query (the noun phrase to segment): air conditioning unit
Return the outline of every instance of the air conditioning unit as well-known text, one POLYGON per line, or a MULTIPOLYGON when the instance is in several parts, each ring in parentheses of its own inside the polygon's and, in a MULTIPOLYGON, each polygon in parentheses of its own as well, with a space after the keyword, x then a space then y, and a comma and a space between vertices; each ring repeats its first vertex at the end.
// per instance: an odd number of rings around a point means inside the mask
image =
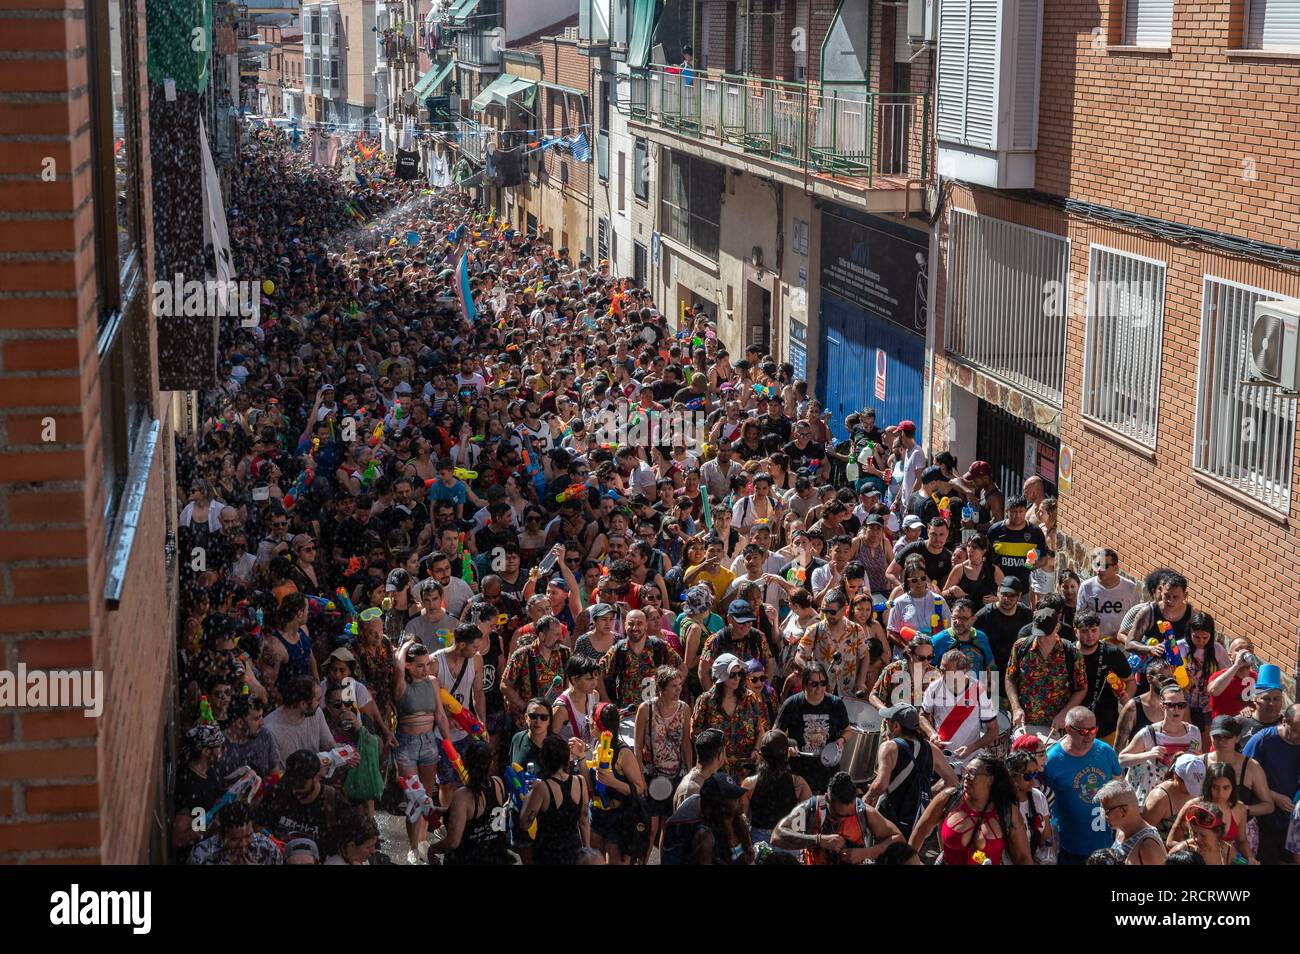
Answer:
POLYGON ((1261 301, 1256 304, 1251 332, 1250 353, 1251 383, 1271 384, 1287 391, 1300 391, 1300 302, 1284 301, 1261 301))
POLYGON ((907 0, 907 34, 910 42, 915 43, 934 42, 936 38, 935 25, 935 15, 938 0, 907 0))

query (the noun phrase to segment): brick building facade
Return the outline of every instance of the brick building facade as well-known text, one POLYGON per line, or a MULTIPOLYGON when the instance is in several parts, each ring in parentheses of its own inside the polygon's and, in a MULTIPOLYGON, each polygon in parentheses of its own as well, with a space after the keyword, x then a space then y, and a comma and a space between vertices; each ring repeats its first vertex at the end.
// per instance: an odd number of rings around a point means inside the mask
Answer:
POLYGON ((146 304, 153 277, 153 224, 148 183, 150 160, 145 0, 105 2, 6 0, 0 4, 0 46, 6 55, 0 77, 0 303, 5 313, 0 349, 0 669, 94 669, 104 674, 103 712, 97 719, 69 709, 0 708, 0 862, 138 863, 157 857, 166 839, 163 782, 174 648, 171 586, 165 550, 174 504, 170 478, 171 440, 153 361, 157 338, 146 304))
MULTIPOLYGON (((1000 450, 988 428, 1017 430, 1049 452, 1037 459, 1038 473, 1059 484, 1058 452, 1073 464, 1059 504, 1064 564, 1085 571, 1089 546, 1115 546, 1127 573, 1138 578, 1157 566, 1176 566, 1190 578, 1190 602, 1213 613, 1221 635, 1251 635, 1261 653, 1290 673, 1296 668, 1300 545, 1294 398, 1244 386, 1251 305, 1258 300, 1300 298, 1300 255, 1295 250, 1300 214, 1292 200, 1300 160, 1294 111, 1300 72, 1295 56, 1245 48, 1244 1, 1224 0, 1174 8, 1167 45, 1134 45, 1122 33, 1122 4, 1078 5, 1049 0, 1044 4, 1034 191, 1019 193, 949 182, 939 223, 943 250, 936 304, 941 311, 932 417, 933 450, 951 446, 962 462, 1000 450), (1025 295, 991 289, 983 259, 967 247, 978 236, 985 247, 1044 250, 1037 275, 1027 266, 1025 295), (1110 338, 1106 283, 1112 275, 1150 281, 1151 290, 1132 299, 1140 317, 1110 338), (994 306, 1017 308, 1027 321, 1016 330, 1039 360, 977 343, 981 327, 995 328, 994 306), (1043 283, 1063 278, 1070 292, 1063 312, 1033 308, 1030 293, 1045 301, 1043 283)), ((1008 482, 1028 476, 1029 464, 1001 461, 1008 482)))

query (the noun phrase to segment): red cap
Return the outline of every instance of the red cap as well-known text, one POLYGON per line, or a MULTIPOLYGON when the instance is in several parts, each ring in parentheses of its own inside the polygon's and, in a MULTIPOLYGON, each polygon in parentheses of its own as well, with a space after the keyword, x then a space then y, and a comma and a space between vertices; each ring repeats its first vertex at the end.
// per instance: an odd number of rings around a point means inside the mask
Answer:
POLYGON ((991 467, 989 463, 981 460, 971 462, 963 479, 969 480, 982 478, 991 475, 991 467))
POLYGON ((916 426, 914 422, 910 420, 903 420, 898 423, 897 430, 903 431, 913 435, 916 430, 916 426))
POLYGON ((1015 740, 1011 747, 1013 751, 1018 750, 1027 750, 1031 752, 1037 752, 1042 746, 1042 741, 1039 736, 1033 733, 1026 733, 1015 740))

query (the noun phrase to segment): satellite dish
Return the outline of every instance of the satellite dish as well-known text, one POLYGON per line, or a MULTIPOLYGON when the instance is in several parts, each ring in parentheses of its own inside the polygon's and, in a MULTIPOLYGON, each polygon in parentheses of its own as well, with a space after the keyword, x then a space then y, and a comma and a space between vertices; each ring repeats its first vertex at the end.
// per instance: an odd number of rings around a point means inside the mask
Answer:
POLYGON ((1251 358, 1261 377, 1271 381, 1279 380, 1281 372, 1281 362, 1283 338, 1283 322, 1279 317, 1265 314, 1257 317, 1252 328, 1251 358))
POLYGON ((416 96, 413 90, 407 90, 403 95, 403 102, 408 107, 414 106, 416 100, 416 96))

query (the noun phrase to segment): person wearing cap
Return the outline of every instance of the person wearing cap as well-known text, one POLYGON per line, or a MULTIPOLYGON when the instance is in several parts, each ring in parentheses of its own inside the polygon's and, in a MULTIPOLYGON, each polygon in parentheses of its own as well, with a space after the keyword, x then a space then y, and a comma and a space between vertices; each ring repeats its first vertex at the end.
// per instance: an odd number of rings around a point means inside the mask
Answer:
POLYGON ((1029 733, 1050 737, 1063 731, 1066 714, 1084 701, 1089 686, 1082 654, 1074 645, 1059 637, 1060 622, 1055 610, 1042 609, 1033 614, 1031 633, 1014 644, 1007 663, 1005 683, 1014 728, 1018 734, 1029 733))
POLYGON ((1137 793, 1123 781, 1107 782, 1096 794, 1096 803, 1102 808, 1102 815, 1107 825, 1115 831, 1115 842, 1114 849, 1120 853, 1126 865, 1164 865, 1166 856, 1166 850, 1158 831, 1143 818, 1137 793))
POLYGON ((879 713, 882 725, 887 734, 878 751, 876 775, 864 797, 866 803, 875 807, 907 839, 926 808, 935 776, 948 786, 957 787, 957 779, 942 751, 924 736, 919 709, 909 703, 898 703, 882 708, 879 713))
POLYGON ((579 629, 584 626, 584 618, 589 621, 589 627, 576 639, 573 649, 575 655, 580 655, 597 660, 603 659, 618 639, 615 633, 615 626, 618 616, 618 610, 610 603, 599 601, 590 605, 579 620, 579 629))
POLYGON ((258 819, 278 841, 286 842, 294 838, 309 838, 328 854, 334 849, 339 824, 351 810, 343 801, 343 797, 335 786, 324 784, 325 767, 317 750, 302 749, 293 752, 286 758, 284 774, 278 783, 262 801, 258 809, 258 819))
POLYGON ((755 658, 763 665, 768 681, 775 679, 775 660, 761 630, 756 624, 757 618, 755 610, 751 603, 743 599, 735 599, 727 604, 726 625, 720 630, 706 639, 700 654, 697 672, 701 685, 708 686, 714 681, 709 678, 714 669, 716 660, 726 653, 744 662, 755 658))
POLYGON ((942 496, 947 496, 944 473, 940 466, 928 466, 921 472, 919 489, 908 498, 906 505, 906 513, 918 515, 928 527, 933 519, 940 515, 939 504, 942 496))
POLYGON ((357 657, 345 646, 340 646, 332 651, 325 664, 325 678, 320 682, 327 722, 344 726, 354 735, 361 725, 360 716, 364 715, 369 720, 367 724, 372 730, 376 728, 388 746, 395 744, 396 740, 387 722, 382 716, 369 689, 353 677, 353 667, 357 657))
POLYGON ((297 838, 291 840, 285 845, 283 853, 284 865, 318 865, 322 863, 320 858, 319 847, 309 838, 297 838))
MULTIPOLYGON (((1243 748, 1243 754, 1259 763, 1266 777, 1274 810, 1271 814, 1258 816, 1259 836, 1258 860, 1262 864, 1279 864, 1289 860, 1286 842, 1290 817, 1296 808, 1295 799, 1300 790, 1300 704, 1292 704, 1283 711, 1277 724, 1257 730, 1243 748)), ((1265 669, 1276 667, 1261 667, 1260 688, 1266 680, 1265 669)))
POLYGON ((896 501, 900 509, 905 506, 911 495, 920 488, 920 479, 926 468, 926 457, 924 452, 916 443, 916 424, 910 420, 903 420, 896 427, 895 433, 896 439, 895 452, 898 456, 902 465, 902 479, 898 489, 896 501))
POLYGON ((411 576, 404 567, 398 566, 389 571, 385 584, 384 634, 391 640, 397 641, 414 613, 419 614, 419 604, 411 605, 409 598, 410 588, 412 581, 411 576))
POLYGON ((986 461, 978 460, 972 462, 962 477, 951 482, 954 489, 966 498, 977 512, 977 524, 982 529, 987 529, 991 524, 1004 519, 1004 496, 993 481, 991 465, 986 461))
POLYGON ((665 857, 674 859, 675 863, 698 865, 748 865, 754 863, 755 856, 750 825, 743 809, 746 790, 720 771, 705 778, 697 794, 686 798, 668 823, 685 843, 672 846, 665 843, 665 857))
POLYGON ((206 819, 206 813, 219 799, 226 789, 226 782, 217 773, 224 752, 225 736, 217 725, 210 723, 200 723, 186 732, 185 742, 188 758, 176 781, 174 803, 176 810, 173 821, 172 842, 184 861, 192 847, 208 835, 209 827, 215 827, 217 819, 206 819), (195 825, 197 819, 203 824, 195 825))
POLYGON ((692 724, 699 731, 710 728, 718 728, 726 738, 726 760, 724 768, 731 777, 745 777, 753 766, 759 741, 769 727, 762 701, 747 688, 744 661, 730 653, 722 653, 712 663, 710 674, 711 687, 697 699, 692 716, 692 724))
MULTIPOLYGON (((237 800, 223 807, 214 821, 219 830, 194 846, 186 862, 191 865, 219 866, 230 865, 278 865, 286 862, 273 840, 263 832, 254 830, 255 811, 245 802, 237 800)), ((292 847, 295 843, 291 842, 285 849, 292 847)))
POLYGON ((1018 578, 1007 575, 998 586, 996 602, 984 606, 976 612, 973 622, 974 627, 986 635, 994 654, 994 658, 999 675, 1000 695, 1005 696, 1005 672, 1014 644, 1020 637, 1021 630, 1032 623, 1032 612, 1020 601, 1023 590, 1018 578))
POLYGON ((1252 842, 1258 842, 1258 817, 1272 813, 1275 809, 1267 779, 1258 761, 1241 753, 1239 743, 1242 730, 1241 720, 1231 715, 1219 715, 1212 720, 1209 733, 1211 745, 1205 756, 1207 767, 1212 771, 1216 765, 1221 764, 1231 769, 1236 785, 1236 796, 1246 809, 1252 842))
POLYGON ((900 551, 905 547, 920 541, 925 527, 924 521, 918 515, 910 514, 901 519, 901 533, 893 545, 893 555, 895 560, 900 551))

